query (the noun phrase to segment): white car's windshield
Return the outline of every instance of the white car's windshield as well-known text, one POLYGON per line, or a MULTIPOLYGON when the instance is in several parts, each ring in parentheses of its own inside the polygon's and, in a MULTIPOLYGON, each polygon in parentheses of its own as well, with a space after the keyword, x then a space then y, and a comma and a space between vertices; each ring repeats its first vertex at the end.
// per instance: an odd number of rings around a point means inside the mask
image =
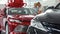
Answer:
POLYGON ((60 9, 60 4, 59 2, 55 8, 60 9))

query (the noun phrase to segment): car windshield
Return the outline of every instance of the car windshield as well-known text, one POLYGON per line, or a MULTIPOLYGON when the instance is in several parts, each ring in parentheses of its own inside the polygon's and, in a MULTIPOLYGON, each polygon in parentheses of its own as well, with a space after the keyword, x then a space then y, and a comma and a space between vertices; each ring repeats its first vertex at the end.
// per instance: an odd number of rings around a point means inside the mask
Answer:
POLYGON ((56 8, 59 8, 60 10, 60 3, 59 6, 56 8))
POLYGON ((60 4, 59 2, 55 8, 60 9, 60 4))
POLYGON ((31 14, 34 14, 35 12, 35 10, 31 8, 12 8, 11 10, 11 7, 8 11, 9 16, 10 15, 17 14, 25 14, 23 15, 29 14, 27 15, 31 14))

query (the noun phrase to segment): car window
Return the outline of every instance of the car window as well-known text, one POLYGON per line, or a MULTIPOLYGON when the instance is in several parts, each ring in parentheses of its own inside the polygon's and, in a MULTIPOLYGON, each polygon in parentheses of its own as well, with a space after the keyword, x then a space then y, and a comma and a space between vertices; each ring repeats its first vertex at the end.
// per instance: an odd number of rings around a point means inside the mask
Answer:
POLYGON ((56 7, 54 8, 59 9, 60 9, 60 2, 59 5, 58 3, 56 7))
POLYGON ((31 14, 37 14, 36 10, 32 8, 33 9, 29 9, 31 14))
POLYGON ((18 14, 25 14, 23 15, 29 14, 27 15, 31 14, 34 14, 34 10, 31 8, 23 8, 15 9, 17 8, 13 9, 9 9, 8 12, 9 15, 18 14))

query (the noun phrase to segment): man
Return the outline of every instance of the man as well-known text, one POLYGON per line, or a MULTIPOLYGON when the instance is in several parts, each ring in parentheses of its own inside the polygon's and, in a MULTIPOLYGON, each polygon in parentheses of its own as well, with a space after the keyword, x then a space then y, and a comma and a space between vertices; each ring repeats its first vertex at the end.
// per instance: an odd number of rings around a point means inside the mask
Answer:
MULTIPOLYGON (((27 32, 29 33, 27 34, 50 34, 48 32, 49 30, 45 28, 44 27, 42 23, 43 22, 47 22, 56 24, 60 24, 60 3, 57 5, 58 6, 52 9, 49 8, 48 11, 47 9, 45 13, 42 13, 38 15, 31 20, 31 25, 29 27, 27 32)), ((59 32, 59 34, 60 34, 60 33, 59 32)))

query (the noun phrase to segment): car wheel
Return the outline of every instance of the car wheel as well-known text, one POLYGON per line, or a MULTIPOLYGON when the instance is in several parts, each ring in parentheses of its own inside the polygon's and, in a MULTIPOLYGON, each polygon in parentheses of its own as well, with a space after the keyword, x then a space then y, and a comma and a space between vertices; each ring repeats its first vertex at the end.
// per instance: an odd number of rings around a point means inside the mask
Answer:
POLYGON ((9 32, 8 29, 9 31, 8 24, 6 24, 6 25, 6 34, 10 33, 9 32))

